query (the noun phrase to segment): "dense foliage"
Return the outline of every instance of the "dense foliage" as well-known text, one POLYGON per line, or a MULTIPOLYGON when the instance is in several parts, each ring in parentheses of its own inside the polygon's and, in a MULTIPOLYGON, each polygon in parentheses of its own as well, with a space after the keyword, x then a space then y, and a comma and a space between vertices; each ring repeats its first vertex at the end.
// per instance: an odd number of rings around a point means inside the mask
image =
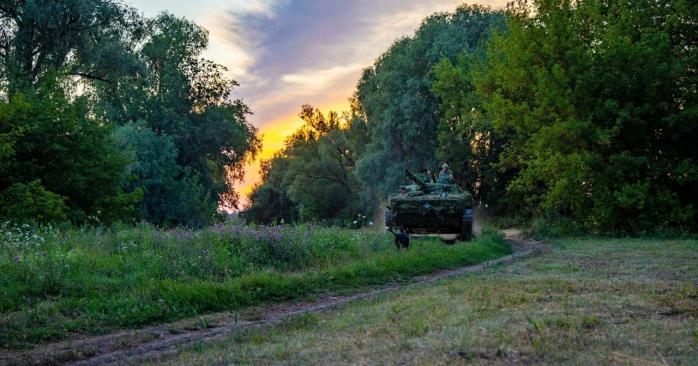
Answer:
POLYGON ((225 77, 225 68, 199 56, 208 44, 208 33, 194 23, 165 14, 149 20, 117 0, 76 1, 72 0, 51 1, 7 1, 0 6, 0 93, 3 97, 0 107, 0 194, 3 198, 2 217, 19 221, 55 222, 68 220, 76 223, 145 220, 160 225, 200 226, 213 222, 220 204, 230 207, 237 206, 238 198, 231 185, 241 179, 245 162, 256 154, 260 146, 255 129, 246 122, 248 107, 241 102, 229 100, 230 90, 238 84, 225 77))
MULTIPOLYGON (((299 116, 306 124, 289 138, 284 149, 262 165, 262 181, 254 191, 244 217, 258 223, 312 221, 361 226, 369 222, 387 196, 404 182, 403 169, 437 168, 441 162, 449 162, 460 185, 498 215, 517 216, 546 225, 550 220, 564 221, 569 228, 606 232, 642 232, 662 229, 695 231, 698 227, 698 155, 693 143, 697 138, 698 5, 691 1, 520 0, 503 11, 464 5, 452 13, 439 13, 427 18, 413 36, 397 40, 359 79, 350 112, 325 114, 304 105, 299 116)), ((235 208, 240 199, 231 186, 242 178, 244 164, 261 148, 255 129, 247 123, 248 106, 229 97, 236 83, 226 77, 226 68, 200 57, 208 42, 208 33, 192 22, 166 14, 147 19, 117 0, 11 1, 0 5, 0 175, 1 217, 21 221, 84 223, 145 220, 158 225, 202 227, 214 221, 219 207, 235 208)))
POLYGON ((0 190, 3 194, 3 208, 1 214, 5 217, 24 221, 34 219, 45 222, 65 221, 69 219, 78 222, 105 220, 126 220, 134 215, 133 204, 141 198, 142 192, 135 190, 125 194, 122 187, 125 158, 112 143, 110 128, 89 116, 88 100, 84 96, 71 101, 60 88, 49 84, 26 94, 16 94, 9 102, 0 102, 0 125, 5 126, 11 132, 9 156, 3 160, 3 173, 0 177, 0 190), (36 200, 41 200, 44 204, 36 206, 36 200))
MULTIPOLYGON (((555 220, 574 230, 636 233, 668 229, 686 231, 698 230, 698 150, 693 146, 698 136, 697 76, 698 64, 698 4, 685 0, 638 1, 572 0, 559 1, 539 0, 512 3, 503 14, 478 7, 461 7, 454 13, 429 16, 413 37, 399 40, 363 74, 356 91, 351 119, 338 130, 349 137, 351 130, 361 130, 359 145, 353 145, 350 174, 354 196, 349 201, 341 190, 321 192, 322 202, 333 206, 330 216, 326 211, 286 217, 299 219, 341 217, 340 212, 358 202, 381 202, 403 182, 403 169, 435 168, 439 161, 449 162, 459 183, 498 215, 515 216, 546 225, 555 220)), ((264 199, 279 200, 293 213, 319 196, 290 196, 290 190, 268 191, 277 169, 285 171, 284 182, 296 181, 300 174, 290 169, 300 157, 282 154, 266 165, 265 183, 254 193, 249 215, 258 222, 257 212, 268 212, 267 220, 274 218, 264 199)), ((303 173, 302 187, 326 186, 318 175, 303 173)), ((304 139, 305 145, 317 150, 322 140, 304 139)), ((333 146, 342 149, 346 141, 329 140, 333 146)), ((369 214, 375 206, 358 205, 369 214)))
POLYGON ((487 61, 474 75, 478 96, 497 133, 507 138, 499 160, 500 169, 516 171, 514 179, 509 183, 507 201, 529 216, 564 217, 590 230, 634 232, 652 231, 661 228, 698 229, 698 152, 693 143, 698 137, 698 96, 696 71, 698 67, 697 29, 698 6, 695 2, 676 0, 650 1, 535 1, 532 9, 523 1, 509 9, 509 31, 494 38, 488 49, 487 61))
MULTIPOLYGON (((143 212, 146 218, 155 224, 181 224, 199 226, 208 222, 220 203, 229 208, 236 207, 239 198, 231 185, 242 178, 245 162, 257 152, 260 146, 255 129, 247 123, 246 116, 251 111, 239 100, 230 100, 230 92, 238 83, 225 77, 226 68, 199 57, 208 44, 208 35, 205 30, 187 20, 164 14, 146 22, 143 43, 136 54, 141 66, 140 71, 122 77, 118 83, 98 83, 94 92, 99 101, 98 110, 109 120, 116 121, 120 124, 139 122, 148 127, 142 131, 151 131, 174 143, 176 159, 179 170, 175 176, 183 190, 168 193, 167 181, 149 191, 162 205, 153 209, 169 212, 178 208, 165 206, 167 201, 181 201, 191 213, 181 217, 149 216, 150 211, 143 212), (184 197, 172 196, 184 193, 184 197), (187 192, 195 196, 186 197, 187 192)), ((165 171, 169 167, 163 166, 161 170, 165 171)))
POLYGON ((414 169, 428 168, 435 170, 439 165, 435 155, 438 144, 437 133, 439 100, 432 88, 434 80, 433 68, 442 61, 455 59, 457 55, 473 53, 492 30, 501 27, 504 19, 502 14, 478 6, 462 6, 453 13, 439 13, 431 16, 424 21, 413 37, 399 40, 369 68, 364 73, 357 86, 358 102, 363 113, 371 140, 357 163, 359 177, 378 191, 381 197, 393 192, 405 179, 403 171, 407 168, 414 169))
POLYGON ((304 107, 300 116, 307 124, 289 139, 283 152, 262 166, 263 183, 252 193, 250 206, 244 214, 251 221, 264 223, 282 220, 327 220, 350 225, 367 223, 387 196, 405 182, 404 169, 437 168, 436 152, 437 148, 438 98, 432 87, 435 77, 432 69, 443 59, 455 60, 458 54, 474 52, 493 29, 503 26, 504 15, 481 7, 463 6, 453 13, 438 13, 426 19, 413 37, 399 40, 369 68, 363 74, 352 102, 352 110, 340 119, 339 114, 333 113, 326 117, 308 107, 304 107))

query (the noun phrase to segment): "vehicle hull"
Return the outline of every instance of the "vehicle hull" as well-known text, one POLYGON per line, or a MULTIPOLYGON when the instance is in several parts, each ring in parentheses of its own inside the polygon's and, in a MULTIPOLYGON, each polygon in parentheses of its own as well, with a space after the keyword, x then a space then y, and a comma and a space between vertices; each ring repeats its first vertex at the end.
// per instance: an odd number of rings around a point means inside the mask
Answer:
POLYGON ((437 195, 424 195, 413 197, 402 195, 396 195, 389 201, 386 216, 386 226, 391 229, 405 230, 412 234, 457 234, 467 241, 472 235, 472 200, 470 194, 464 193, 463 194, 437 195))

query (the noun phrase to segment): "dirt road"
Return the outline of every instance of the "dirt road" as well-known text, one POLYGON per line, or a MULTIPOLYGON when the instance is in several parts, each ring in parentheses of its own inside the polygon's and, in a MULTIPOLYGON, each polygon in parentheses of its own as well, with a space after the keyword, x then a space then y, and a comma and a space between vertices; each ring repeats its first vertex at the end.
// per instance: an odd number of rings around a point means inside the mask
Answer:
POLYGON ((139 361, 159 359, 178 353, 181 346, 197 342, 210 342, 223 339, 235 331, 275 325, 290 317, 310 313, 321 312, 354 301, 368 299, 378 295, 396 291, 414 285, 434 282, 447 278, 478 271, 495 266, 505 264, 540 253, 548 248, 544 243, 519 240, 509 240, 514 254, 496 260, 452 270, 441 271, 430 275, 415 278, 408 283, 371 289, 356 294, 344 296, 322 295, 311 302, 299 303, 285 303, 248 309, 240 313, 222 313, 207 315, 178 322, 101 336, 70 340, 52 344, 38 346, 32 350, 9 352, 0 356, 0 364, 17 365, 29 364, 36 365, 60 364, 77 365, 106 365, 138 363, 139 361))

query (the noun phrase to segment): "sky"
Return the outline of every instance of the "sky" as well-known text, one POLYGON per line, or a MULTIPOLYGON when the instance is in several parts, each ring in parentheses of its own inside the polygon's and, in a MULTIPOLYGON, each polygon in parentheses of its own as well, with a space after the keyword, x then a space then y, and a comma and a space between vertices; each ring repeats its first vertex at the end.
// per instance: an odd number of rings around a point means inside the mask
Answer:
MULTIPOLYGON (((254 113, 248 120, 260 130, 264 146, 260 158, 268 159, 281 148, 286 137, 303 124, 297 116, 301 105, 310 104, 324 111, 348 109, 348 99, 353 93, 362 70, 370 66, 396 39, 412 35, 423 19, 436 12, 454 10, 463 0, 189 0, 125 0, 149 17, 164 11, 189 18, 210 31, 210 45, 204 56, 228 67, 229 73, 240 85, 233 93, 233 98, 244 100, 254 113)), ((259 161, 247 167, 245 181, 236 188, 244 195, 248 194, 259 179, 259 161)), ((498 7, 503 7, 508 0, 483 0, 467 2, 498 7)))

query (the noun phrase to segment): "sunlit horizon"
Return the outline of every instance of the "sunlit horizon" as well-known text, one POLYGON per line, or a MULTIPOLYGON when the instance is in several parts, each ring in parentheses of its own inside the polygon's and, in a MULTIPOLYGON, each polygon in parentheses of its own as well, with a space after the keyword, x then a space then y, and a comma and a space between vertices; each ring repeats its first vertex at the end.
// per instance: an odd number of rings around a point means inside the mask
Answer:
POLYGON ((425 17, 437 12, 454 10, 461 4, 478 4, 501 8, 507 1, 498 0, 467 2, 456 0, 436 0, 414 1, 382 0, 377 1, 361 0, 348 2, 336 0, 323 1, 273 0, 203 0, 194 4, 187 1, 143 0, 129 0, 128 3, 150 16, 165 11, 192 19, 210 32, 210 44, 204 56, 228 67, 229 76, 241 83, 231 97, 242 99, 254 113, 248 119, 259 131, 264 147, 256 161, 247 166, 244 181, 236 185, 236 190, 242 195, 241 208, 247 203, 247 196, 259 181, 260 161, 271 157, 282 148, 287 137, 303 124, 298 115, 302 104, 310 104, 326 113, 331 110, 340 112, 349 108, 348 98, 352 95, 362 71, 369 66, 397 39, 412 35, 425 17))

